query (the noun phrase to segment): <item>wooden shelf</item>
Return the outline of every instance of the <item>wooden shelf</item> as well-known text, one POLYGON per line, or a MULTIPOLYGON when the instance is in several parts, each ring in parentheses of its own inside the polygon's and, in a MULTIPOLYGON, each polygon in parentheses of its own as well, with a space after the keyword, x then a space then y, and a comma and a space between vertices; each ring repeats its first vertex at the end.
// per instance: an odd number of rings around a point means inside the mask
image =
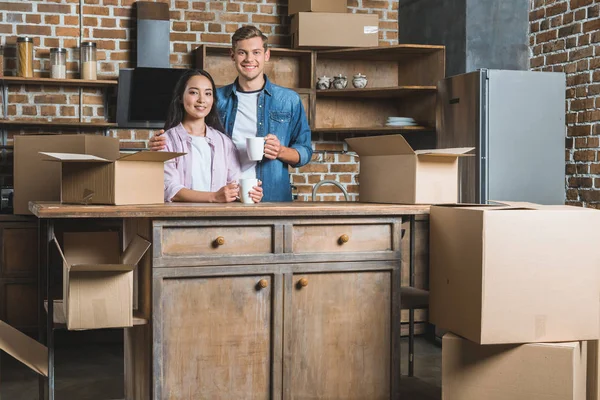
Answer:
POLYGON ((365 59, 380 61, 383 60, 391 60, 407 56, 413 57, 420 54, 425 55, 435 53, 440 51, 444 51, 445 47, 436 45, 423 45, 402 44, 398 45, 381 47, 357 48, 346 49, 324 50, 316 51, 319 59, 344 59, 348 60, 365 59))
MULTIPOLYGON (((59 300, 54 300, 54 317, 53 315, 54 327, 56 329, 62 329, 66 328, 66 317, 64 311, 63 299, 59 300)), ((138 313, 134 310, 133 323, 134 326, 139 325, 144 325, 148 324, 148 320, 135 315, 138 313)), ((48 310, 48 301, 44 299, 44 307, 47 314, 48 310)))
POLYGON ((312 129, 312 133, 336 133, 340 132, 345 133, 396 133, 409 132, 432 131, 436 128, 429 127, 417 126, 403 126, 396 127, 380 126, 378 127, 357 127, 349 128, 351 127, 328 128, 318 128, 312 129))
POLYGON ((40 128, 47 127, 82 128, 117 128, 117 123, 99 122, 90 122, 68 121, 54 121, 32 120, 27 120, 17 119, 13 120, 5 119, 0 119, 0 126, 12 126, 33 127, 40 128))
POLYGON ((57 79, 36 77, 32 78, 14 77, 6 76, 0 78, 0 84, 25 85, 47 85, 60 86, 83 87, 113 87, 118 85, 118 79, 104 80, 93 80, 71 79, 57 79))
POLYGON ((401 98, 420 94, 435 93, 437 89, 436 86, 402 86, 398 87, 372 88, 366 88, 358 89, 354 88, 338 89, 332 88, 324 90, 316 90, 317 97, 328 97, 351 98, 401 98))

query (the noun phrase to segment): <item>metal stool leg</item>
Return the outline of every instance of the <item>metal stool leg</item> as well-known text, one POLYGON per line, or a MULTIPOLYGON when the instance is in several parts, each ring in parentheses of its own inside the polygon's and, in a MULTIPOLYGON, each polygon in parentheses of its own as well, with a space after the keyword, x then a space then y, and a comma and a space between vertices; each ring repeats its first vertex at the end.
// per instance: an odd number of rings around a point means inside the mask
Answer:
MULTIPOLYGON (((415 217, 414 215, 410 217, 410 239, 409 262, 410 286, 414 288, 415 280, 415 268, 414 263, 415 241, 415 217)), ((414 310, 412 307, 409 311, 409 350, 408 373, 409 378, 414 376, 414 310)))

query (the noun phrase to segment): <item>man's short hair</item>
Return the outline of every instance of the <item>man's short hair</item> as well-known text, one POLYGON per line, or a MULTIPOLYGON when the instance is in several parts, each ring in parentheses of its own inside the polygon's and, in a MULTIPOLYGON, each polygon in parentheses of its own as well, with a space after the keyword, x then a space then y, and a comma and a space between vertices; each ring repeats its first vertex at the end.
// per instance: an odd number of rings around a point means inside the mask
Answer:
POLYGON ((268 38, 257 27, 250 25, 246 25, 236 30, 232 37, 232 48, 235 49, 238 41, 249 39, 256 37, 260 37, 263 42, 263 47, 266 52, 268 45, 268 38))

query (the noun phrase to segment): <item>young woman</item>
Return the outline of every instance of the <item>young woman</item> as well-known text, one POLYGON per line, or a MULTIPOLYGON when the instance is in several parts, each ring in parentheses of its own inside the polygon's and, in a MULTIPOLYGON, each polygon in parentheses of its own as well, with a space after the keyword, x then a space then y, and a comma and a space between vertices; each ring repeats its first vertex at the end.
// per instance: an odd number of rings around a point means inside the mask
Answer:
MULTIPOLYGON (((165 128, 166 146, 164 151, 188 153, 170 162, 165 163, 165 202, 232 202, 239 198, 239 187, 236 181, 241 173, 237 151, 231 139, 225 135, 215 106, 217 93, 213 79, 205 70, 186 70, 176 85, 169 108, 165 128)), ((254 202, 260 202, 263 196, 262 187, 256 186, 248 193, 254 202)))

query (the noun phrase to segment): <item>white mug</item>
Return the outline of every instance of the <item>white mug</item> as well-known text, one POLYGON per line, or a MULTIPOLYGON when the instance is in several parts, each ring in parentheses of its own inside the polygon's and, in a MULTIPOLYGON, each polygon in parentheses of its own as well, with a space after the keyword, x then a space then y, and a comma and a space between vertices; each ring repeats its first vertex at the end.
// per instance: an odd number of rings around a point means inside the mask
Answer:
POLYGON ((246 139, 247 150, 247 154, 250 161, 261 161, 264 155, 265 137, 251 137, 246 139))
POLYGON ((240 198, 242 203, 249 204, 254 204, 253 200, 248 193, 253 189, 254 186, 258 186, 258 179, 254 178, 243 178, 239 180, 240 186, 240 198))

